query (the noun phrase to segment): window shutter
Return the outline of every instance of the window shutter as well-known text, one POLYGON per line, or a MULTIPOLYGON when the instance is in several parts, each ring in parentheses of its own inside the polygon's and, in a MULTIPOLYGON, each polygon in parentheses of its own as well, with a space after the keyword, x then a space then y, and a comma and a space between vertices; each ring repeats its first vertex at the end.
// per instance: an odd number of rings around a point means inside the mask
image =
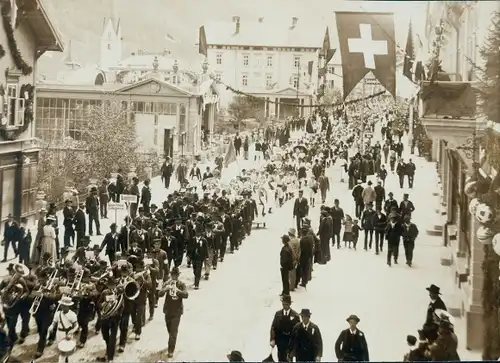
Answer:
POLYGON ((16 126, 22 127, 23 125, 24 127, 24 118, 25 104, 26 100, 23 98, 19 98, 18 100, 17 98, 18 105, 17 103, 16 118, 16 126))

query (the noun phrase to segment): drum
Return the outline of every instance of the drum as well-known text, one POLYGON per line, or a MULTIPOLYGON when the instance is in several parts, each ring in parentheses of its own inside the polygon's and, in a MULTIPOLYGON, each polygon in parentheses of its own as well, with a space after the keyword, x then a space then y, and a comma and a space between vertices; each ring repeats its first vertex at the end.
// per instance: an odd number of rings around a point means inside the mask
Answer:
POLYGON ((64 357, 68 357, 72 355, 74 352, 76 348, 76 341, 74 340, 70 340, 64 339, 59 342, 57 347, 60 355, 64 357))

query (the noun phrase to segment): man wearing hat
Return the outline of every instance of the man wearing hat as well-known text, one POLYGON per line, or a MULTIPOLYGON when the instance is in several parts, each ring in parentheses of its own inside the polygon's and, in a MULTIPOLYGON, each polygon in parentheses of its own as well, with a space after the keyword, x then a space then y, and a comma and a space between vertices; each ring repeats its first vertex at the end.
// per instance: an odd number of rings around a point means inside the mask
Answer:
POLYGON ((295 202, 293 210, 293 216, 296 220, 296 227, 298 231, 300 231, 302 227, 303 223, 303 218, 304 218, 308 215, 309 209, 308 203, 307 199, 303 197, 303 190, 299 190, 298 196, 295 202))
POLYGON ((116 223, 112 223, 110 226, 110 232, 107 233, 104 238, 101 244, 100 249, 101 250, 105 249, 105 253, 108 257, 111 265, 115 261, 116 257, 115 257, 118 247, 118 240, 117 227, 116 223))
POLYGON ((300 259, 301 249, 300 244, 300 240, 297 238, 295 228, 290 228, 287 235, 291 238, 288 244, 292 250, 294 259, 294 263, 293 264, 294 268, 290 271, 289 275, 290 287, 290 291, 294 291, 297 286, 299 277, 297 275, 297 267, 299 263, 300 259))
POLYGON ((291 238, 287 235, 283 235, 281 238, 282 242, 282 248, 280 252, 280 267, 282 283, 282 291, 281 296, 290 294, 289 276, 289 272, 293 270, 294 266, 294 257, 293 252, 291 248, 288 244, 291 238))
POLYGON ((270 333, 270 344, 272 348, 277 347, 278 353, 278 358, 279 362, 287 362, 290 351, 290 340, 293 329, 296 325, 300 323, 300 315, 290 307, 292 302, 290 295, 283 295, 281 299, 282 304, 282 308, 275 313, 272 323, 270 333))
POLYGON ((48 333, 49 341, 54 341, 57 337, 57 331, 64 333, 65 340, 72 340, 74 335, 78 330, 79 326, 77 316, 75 312, 70 309, 74 304, 71 297, 67 296, 63 296, 58 303, 59 308, 54 316, 48 333))
POLYGON ((165 315, 165 321, 169 337, 168 340, 168 358, 172 358, 174 353, 177 339, 179 325, 183 311, 183 300, 188 298, 189 296, 186 286, 179 278, 180 273, 178 267, 173 267, 170 273, 171 279, 165 283, 163 288, 159 294, 161 296, 165 295, 165 299, 163 308, 163 312, 165 315))
POLYGON ((329 212, 329 208, 322 205, 321 210, 320 223, 318 232, 320 241, 321 249, 321 259, 320 263, 325 264, 330 261, 331 257, 330 252, 330 244, 329 246, 330 239, 333 235, 333 220, 329 212))
POLYGON ((335 346, 335 351, 338 361, 369 361, 369 353, 366 338, 363 332, 356 327, 360 320, 356 315, 350 315, 346 320, 349 324, 349 328, 342 331, 336 341, 335 346))
POLYGON ((302 309, 300 315, 303 322, 296 324, 292 331, 290 343, 290 362, 295 357, 297 362, 320 362, 323 352, 323 345, 322 336, 318 326, 310 321, 311 313, 309 309, 302 309))
POLYGON ((364 189, 362 185, 362 180, 358 179, 356 184, 352 190, 352 195, 355 205, 355 214, 357 218, 360 218, 362 212, 365 206, 363 198, 363 193, 364 189))
POLYGON ((79 203, 76 210, 74 214, 73 221, 76 240, 76 244, 77 248, 81 246, 82 240, 86 233, 86 219, 84 210, 85 206, 85 204, 83 203, 79 203))
POLYGON ((7 220, 4 225, 3 241, 4 243, 4 257, 2 262, 6 262, 9 248, 12 245, 16 258, 18 256, 18 252, 16 243, 18 238, 19 232, 19 227, 12 214, 10 212, 7 217, 7 220))
POLYGON ((74 227, 74 210, 72 205, 72 201, 73 200, 69 199, 65 201, 65 206, 63 210, 63 215, 64 235, 63 239, 64 243, 64 247, 69 247, 74 245, 75 234, 74 227))
POLYGON ((86 199, 86 203, 85 207, 88 215, 89 235, 93 235, 93 224, 95 224, 97 235, 101 235, 100 229, 99 214, 99 206, 98 191, 96 187, 92 187, 89 194, 86 199))
POLYGON ((403 195, 403 199, 400 204, 399 208, 399 212, 401 215, 403 217, 407 215, 411 215, 412 212, 414 212, 415 208, 413 203, 409 200, 409 195, 408 193, 404 193, 403 195))
POLYGON ((398 211, 399 207, 398 202, 392 197, 394 196, 392 192, 389 192, 388 195, 388 200, 387 198, 384 204, 384 208, 383 208, 386 215, 386 216, 390 216, 389 215, 394 208, 398 211))
POLYGON ((436 284, 432 284, 425 289, 429 292, 430 302, 428 306, 426 317, 426 320, 423 326, 423 331, 425 336, 430 343, 436 340, 439 327, 434 318, 435 311, 438 309, 447 311, 446 304, 442 301, 441 296, 440 289, 436 284))

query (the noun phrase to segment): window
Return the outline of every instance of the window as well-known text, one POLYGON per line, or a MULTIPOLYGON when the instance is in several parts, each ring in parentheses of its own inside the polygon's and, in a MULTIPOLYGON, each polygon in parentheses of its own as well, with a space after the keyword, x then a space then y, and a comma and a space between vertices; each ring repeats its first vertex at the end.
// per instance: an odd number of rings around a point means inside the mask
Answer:
POLYGON ((37 178, 36 165, 25 165, 22 171, 23 175, 22 176, 23 181, 22 190, 22 194, 21 215, 24 216, 34 212, 35 208, 37 188, 36 189, 37 182, 36 178, 37 178))
POLYGON ((222 53, 217 53, 216 56, 216 64, 218 65, 222 65, 222 53))
POLYGON ((243 55, 243 66, 248 66, 249 64, 249 55, 243 55))
POLYGON ((111 50, 111 45, 109 42, 107 45, 107 49, 110 50, 111 50))
POLYGON ((248 75, 242 75, 242 86, 248 86, 248 75))
POLYGON ((271 55, 269 56, 267 56, 267 67, 273 67, 273 56, 271 55))
POLYGON ((293 88, 298 88, 299 86, 299 78, 296 74, 296 76, 293 76, 293 88))
POLYGON ((330 88, 334 88, 334 80, 329 80, 329 86, 330 88))
POLYGON ((9 84, 8 82, 7 87, 7 114, 8 126, 11 127, 24 126, 24 110, 25 98, 18 98, 18 85, 13 83, 9 84))
POLYGON ((335 74, 335 68, 331 66, 329 66, 328 69, 328 73, 331 74, 335 74))
POLYGON ((271 75, 266 75, 266 86, 267 88, 271 88, 273 85, 273 76, 271 75))
POLYGON ((216 72, 215 77, 217 81, 222 81, 222 73, 220 72, 216 72))
POLYGON ((256 54, 254 58, 254 68, 261 68, 262 64, 262 55, 260 54, 256 54))
POLYGON ((300 56, 295 56, 294 59, 294 68, 299 68, 300 66, 300 56))

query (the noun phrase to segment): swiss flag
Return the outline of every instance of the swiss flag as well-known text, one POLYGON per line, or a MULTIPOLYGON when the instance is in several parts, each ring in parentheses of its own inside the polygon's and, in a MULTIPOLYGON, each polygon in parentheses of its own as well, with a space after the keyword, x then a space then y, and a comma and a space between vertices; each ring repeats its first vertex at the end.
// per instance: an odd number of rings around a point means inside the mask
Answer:
POLYGON ((343 70, 343 90, 345 99, 356 85, 371 71, 383 86, 394 96, 396 91, 396 53, 394 21, 392 13, 356 12, 336 12, 336 19, 343 70))

